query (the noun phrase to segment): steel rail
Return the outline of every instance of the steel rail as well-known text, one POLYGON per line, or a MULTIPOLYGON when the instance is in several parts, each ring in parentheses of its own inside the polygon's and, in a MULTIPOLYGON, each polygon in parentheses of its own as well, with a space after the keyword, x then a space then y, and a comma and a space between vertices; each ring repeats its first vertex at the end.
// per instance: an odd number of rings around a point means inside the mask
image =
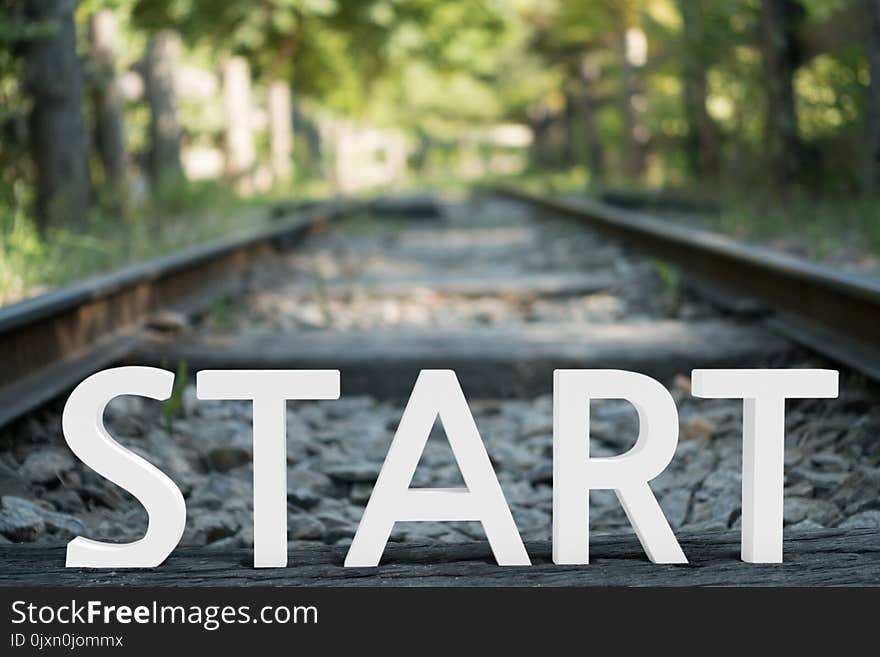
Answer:
MULTIPOLYGON (((107 274, 0 309, 0 426, 52 399, 92 373, 125 358, 144 343, 144 323, 159 310, 191 313, 207 307, 211 302, 240 288, 243 274, 253 262, 295 245, 317 225, 360 209, 376 206, 376 202, 334 202, 304 208, 294 219, 276 223, 253 234, 231 237, 107 274)), ((493 187, 492 193, 574 218, 680 268, 692 284, 718 292, 730 308, 755 308, 755 300, 762 306, 763 321, 799 343, 880 381, 880 282, 741 243, 727 237, 672 224, 641 213, 624 210, 585 199, 557 199, 505 187, 493 187)))
POLYGON ((745 244, 725 236, 675 224, 642 213, 621 209, 587 199, 554 198, 504 186, 489 188, 494 194, 574 218, 680 269, 688 280, 703 288, 714 288, 715 297, 743 307, 743 296, 765 307, 766 324, 797 342, 865 374, 874 380, 880 380, 880 280, 838 270, 759 247, 745 244))
POLYGON ((286 220, 277 220, 267 227, 252 233, 225 238, 150 261, 137 264, 23 301, 0 308, 0 426, 52 399, 92 373, 122 359, 142 341, 144 323, 157 312, 166 310, 189 313, 205 308, 216 299, 233 292, 241 285, 243 273, 255 262, 297 244, 317 225, 365 207, 361 202, 333 201, 308 208, 286 220))

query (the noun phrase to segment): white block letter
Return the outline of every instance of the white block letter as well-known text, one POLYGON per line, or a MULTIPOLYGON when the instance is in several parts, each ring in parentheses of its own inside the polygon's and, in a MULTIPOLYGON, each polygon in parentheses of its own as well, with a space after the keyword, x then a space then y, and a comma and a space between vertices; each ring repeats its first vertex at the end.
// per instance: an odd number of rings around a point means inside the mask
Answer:
POLYGON ((144 537, 132 543, 118 544, 99 542, 78 536, 67 544, 66 567, 111 568, 136 568, 155 567, 162 563, 177 545, 184 531, 186 516, 185 502, 179 488, 160 470, 114 441, 103 425, 103 412, 110 400, 119 395, 137 395, 159 400, 166 400, 171 394, 174 376, 171 372, 149 367, 120 367, 96 373, 78 385, 67 400, 62 417, 62 428, 65 439, 76 456, 97 473, 131 493, 144 507, 148 515, 148 526, 144 537))
POLYGON ((197 398, 204 400, 253 400, 254 556, 254 567, 283 567, 287 565, 287 468, 286 445, 286 400, 331 400, 340 398, 340 374, 338 370, 205 370, 197 373, 197 398))
POLYGON ((455 374, 452 370, 423 370, 417 380, 345 561, 345 566, 378 566, 395 521, 481 521, 498 565, 530 565, 529 559, 455 374), (413 489, 409 487, 432 428, 439 414, 466 487, 453 489, 413 489))
POLYGON ((654 379, 640 374, 617 370, 555 370, 554 378, 553 562, 559 564, 589 564, 589 490, 613 488, 650 560, 656 563, 687 563, 686 559, 657 501, 647 483, 663 471, 674 455, 678 439, 678 416, 674 401, 666 389, 654 379), (591 399, 626 399, 636 408, 639 418, 639 435, 633 448, 623 455, 600 458, 589 458, 589 403, 591 399))
POLYGON ((806 369, 772 370, 766 369, 740 370, 693 370, 692 375, 692 392, 695 397, 743 399, 742 543, 741 552, 743 561, 754 563, 780 563, 783 559, 784 415, 786 398, 836 398, 838 394, 838 372, 834 370, 806 369))

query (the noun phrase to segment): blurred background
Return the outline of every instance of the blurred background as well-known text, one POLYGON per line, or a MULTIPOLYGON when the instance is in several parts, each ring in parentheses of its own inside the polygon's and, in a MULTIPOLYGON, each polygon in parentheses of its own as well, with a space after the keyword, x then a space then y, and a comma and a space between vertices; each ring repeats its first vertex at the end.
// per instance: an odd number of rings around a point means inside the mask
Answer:
POLYGON ((690 222, 839 266, 875 270, 880 240, 880 86, 880 0, 0 0, 0 303, 9 303, 79 278, 267 222, 266 206, 282 201, 412 190, 462 191, 479 184, 502 181, 555 194, 586 195, 634 207, 653 207, 670 221, 690 222))

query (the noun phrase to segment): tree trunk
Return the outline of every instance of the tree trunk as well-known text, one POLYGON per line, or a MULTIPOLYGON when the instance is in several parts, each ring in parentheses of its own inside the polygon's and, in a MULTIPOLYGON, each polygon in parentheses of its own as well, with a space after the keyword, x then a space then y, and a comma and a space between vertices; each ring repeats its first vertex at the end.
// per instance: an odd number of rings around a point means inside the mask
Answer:
POLYGON ((645 151, 649 132, 644 124, 644 115, 647 108, 644 87, 643 70, 646 62, 647 48, 644 32, 636 28, 626 29, 622 43, 623 92, 621 98, 623 105, 624 130, 623 161, 623 172, 630 179, 637 180, 642 177, 645 167, 645 151))
POLYGON ((867 18, 866 22, 867 30, 866 56, 870 74, 870 82, 867 89, 866 110, 866 137, 864 171, 864 185, 866 192, 874 194, 880 190, 880 0, 866 0, 867 18))
POLYGON ((275 184, 287 182, 292 176, 293 121, 290 88, 287 82, 280 80, 276 80, 271 83, 268 94, 271 165, 275 184))
POLYGON ((797 39, 797 28, 804 12, 798 0, 762 0, 761 8, 765 81, 767 91, 766 142, 770 158, 771 179, 784 186, 796 181, 799 173, 801 154, 801 144, 799 139, 793 81, 799 58, 797 39))
POLYGON ((233 57, 225 62, 223 69, 224 98, 226 115, 226 131, 225 135, 226 155, 226 174, 235 180, 241 191, 246 192, 251 191, 251 178, 256 159, 252 125, 250 94, 250 73, 247 61, 241 57, 233 57))
POLYGON ((597 185, 602 183, 605 174, 604 165, 604 153, 598 123, 598 116, 599 104, 597 88, 601 72, 598 62, 588 57, 581 64, 580 75, 583 88, 583 124, 587 166, 590 173, 590 181, 592 185, 597 185))
POLYGON ((156 34, 150 39, 147 49, 144 74, 146 95, 151 112, 150 125, 150 169, 154 187, 160 186, 164 181, 182 176, 181 159, 181 130, 178 122, 175 80, 175 71, 180 50, 180 39, 174 32, 163 31, 156 34))
POLYGON ((691 175, 704 181, 717 179, 718 170, 717 130, 706 108, 707 88, 705 41, 702 4, 689 0, 680 0, 679 4, 683 22, 684 58, 682 70, 683 86, 683 104, 687 130, 685 141, 685 153, 688 166, 691 175))
POLYGON ((578 114, 577 108, 579 104, 576 91, 569 86, 564 92, 565 104, 563 119, 564 123, 563 127, 564 131, 561 157, 563 166, 570 167, 577 163, 577 158, 576 136, 577 132, 576 125, 578 114))
POLYGON ((541 100, 532 107, 529 113, 528 121, 532 134, 532 158, 533 164, 540 168, 549 167, 551 163, 550 129, 553 122, 550 109, 545 101, 541 100))
POLYGON ((30 138, 32 154, 37 174, 36 215, 39 228, 82 226, 87 220, 90 191, 87 157, 88 153, 88 133, 82 110, 84 86, 82 65, 76 53, 76 31, 74 17, 77 0, 27 0, 26 13, 27 19, 51 24, 53 28, 50 33, 29 42, 26 49, 26 81, 33 103, 30 115, 30 138))
POLYGON ((122 98, 116 73, 116 55, 118 31, 116 17, 112 10, 104 9, 94 14, 91 19, 92 59, 95 71, 93 86, 95 117, 95 140, 105 176, 105 182, 113 194, 113 202, 117 210, 124 213, 126 208, 126 182, 127 162, 124 139, 122 98))

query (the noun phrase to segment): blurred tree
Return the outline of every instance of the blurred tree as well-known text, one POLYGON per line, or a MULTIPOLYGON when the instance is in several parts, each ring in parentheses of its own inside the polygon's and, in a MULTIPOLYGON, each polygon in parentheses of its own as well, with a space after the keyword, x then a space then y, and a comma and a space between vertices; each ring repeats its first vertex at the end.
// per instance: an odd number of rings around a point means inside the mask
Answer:
POLYGON ((246 193, 252 191, 252 182, 253 170, 256 165, 256 153, 254 141, 251 100, 251 87, 250 70, 247 60, 242 57, 232 57, 223 62, 223 100, 226 114, 225 131, 226 175, 235 180, 240 190, 246 193))
POLYGON ((800 63, 798 40, 798 29, 805 14, 802 4, 797 0, 761 0, 762 47, 767 101, 765 124, 767 148, 769 152, 771 169, 770 174, 773 180, 782 185, 790 184, 797 179, 801 163, 802 149, 798 128, 794 89, 794 74, 800 63))
POLYGON ((92 83, 95 113, 95 139, 104 174, 104 181, 109 188, 114 208, 123 215, 126 210, 126 189, 127 161, 123 123, 123 103, 116 71, 116 53, 118 46, 118 25, 115 13, 109 8, 97 10, 90 18, 91 61, 93 69, 92 83))
MULTIPOLYGON (((619 35, 619 42, 622 76, 622 87, 620 99, 624 124, 624 134, 622 168, 624 174, 631 180, 641 179, 645 169, 646 148, 649 138, 649 132, 644 120, 648 107, 644 76, 644 68, 647 61, 648 44, 645 33, 640 27, 632 27, 628 21, 621 23, 621 31, 619 35)), ((622 19, 626 21, 626 14, 622 13, 622 19)))
POLYGON ((605 176, 604 149, 598 123, 598 111, 601 105, 598 95, 598 88, 601 72, 600 63, 595 56, 585 55, 578 68, 579 76, 583 91, 582 112, 587 166, 592 176, 594 183, 601 184, 605 176))
POLYGON ((288 182, 292 174, 293 128, 293 114, 289 84, 285 80, 275 79, 270 84, 268 92, 268 102, 270 150, 272 174, 275 184, 288 182))
POLYGON ((525 18, 535 31, 530 46, 544 60, 545 66, 557 66, 561 75, 574 83, 574 88, 578 89, 580 130, 568 130, 569 135, 579 135, 582 142, 581 152, 593 184, 600 183, 605 178, 605 150, 599 116, 601 109, 616 97, 620 99, 620 107, 628 114, 625 92, 620 88, 602 91, 603 71, 608 73, 604 78, 605 83, 614 80, 620 68, 620 61, 611 54, 621 38, 621 26, 632 13, 634 3, 630 0, 622 3, 603 0, 580 1, 576 0, 561 0, 555 3, 539 3, 525 12, 525 18))
MULTIPOLYGON (((268 0, 254 3, 241 0, 82 0, 78 14, 80 29, 92 15, 91 59, 95 72, 95 140, 108 184, 125 176, 121 113, 126 112, 133 154, 147 146, 154 179, 180 176, 183 126, 188 145, 214 149, 224 143, 224 125, 231 126, 226 144, 239 143, 244 156, 229 154, 230 169, 246 169, 266 154, 279 181, 290 175, 292 114, 312 118, 315 126, 340 122, 390 129, 407 135, 415 154, 410 160, 429 174, 433 162, 490 161, 482 140, 499 122, 526 122, 534 129, 533 163, 538 169, 576 166, 579 178, 585 169, 591 184, 637 183, 654 185, 729 184, 822 185, 822 189, 853 189, 863 176, 867 188, 880 181, 880 94, 870 74, 878 70, 877 0, 268 0), (225 61, 241 62, 251 72, 254 102, 267 98, 269 143, 260 132, 238 141, 249 121, 247 107, 224 120, 222 104, 182 97, 178 116, 175 67, 217 68, 202 77, 214 79, 225 61), (116 102, 109 81, 143 54, 146 110, 138 101, 116 102), (102 45, 97 21, 107 7, 120 19, 121 62, 112 63, 112 46, 102 45), (864 160, 851 156, 865 147, 864 160)), ((4 143, 0 145, 0 177, 33 180, 42 169, 12 156, 13 136, 24 136, 18 116, 30 109, 28 93, 15 100, 28 40, 0 16, 0 44, 19 44, 0 54, 0 96, 3 100, 4 143)), ((296 156, 320 150, 318 131, 298 120, 304 134, 296 156)), ((10 16, 17 7, 55 7, 65 3, 0 0, 0 6, 10 16)), ((233 90, 229 99, 241 102, 245 93, 233 90)), ((320 168, 303 166, 299 174, 320 168)))
POLYGON ((686 160, 691 175, 709 181, 717 179, 719 162, 717 129, 707 109, 707 97, 708 93, 707 72, 714 60, 708 27, 707 6, 715 2, 695 2, 691 0, 678 0, 682 21, 683 54, 682 59, 682 97, 686 127, 685 146, 686 160))
POLYGON ((143 68, 146 96, 150 109, 150 152, 149 156, 151 176, 154 186, 159 187, 179 177, 182 173, 181 162, 181 130, 177 114, 177 103, 175 77, 175 70, 179 63, 181 46, 179 37, 174 31, 162 30, 152 35, 148 43, 143 68))
POLYGON ((865 0, 867 12, 866 43, 866 57, 868 65, 870 78, 867 89, 866 116, 866 139, 864 169, 864 188, 870 193, 877 193, 880 189, 880 0, 865 0))
POLYGON ((27 88, 32 99, 29 124, 29 134, 32 156, 36 170, 36 215, 39 228, 44 231, 51 226, 83 226, 87 219, 90 191, 87 158, 89 140, 83 113, 84 78, 82 64, 76 52, 77 37, 74 16, 77 0, 26 0, 24 16, 29 21, 48 25, 47 29, 26 42, 25 51, 27 88))
POLYGON ((23 91, 23 64, 21 56, 24 52, 25 43, 43 28, 24 19, 24 5, 18 0, 0 0, 0 211, 18 207, 20 190, 27 190, 33 178, 27 151, 28 143, 27 98, 23 91))
POLYGON ((209 0, 192 0, 184 4, 173 0, 137 0, 133 13, 136 24, 148 30, 174 29, 191 45, 200 42, 206 43, 217 52, 246 57, 256 78, 286 78, 292 80, 302 92, 316 97, 341 110, 351 111, 363 106, 366 86, 380 70, 386 41, 388 20, 378 8, 393 12, 394 3, 377 0, 269 0, 256 4, 242 0, 219 3, 209 0))

